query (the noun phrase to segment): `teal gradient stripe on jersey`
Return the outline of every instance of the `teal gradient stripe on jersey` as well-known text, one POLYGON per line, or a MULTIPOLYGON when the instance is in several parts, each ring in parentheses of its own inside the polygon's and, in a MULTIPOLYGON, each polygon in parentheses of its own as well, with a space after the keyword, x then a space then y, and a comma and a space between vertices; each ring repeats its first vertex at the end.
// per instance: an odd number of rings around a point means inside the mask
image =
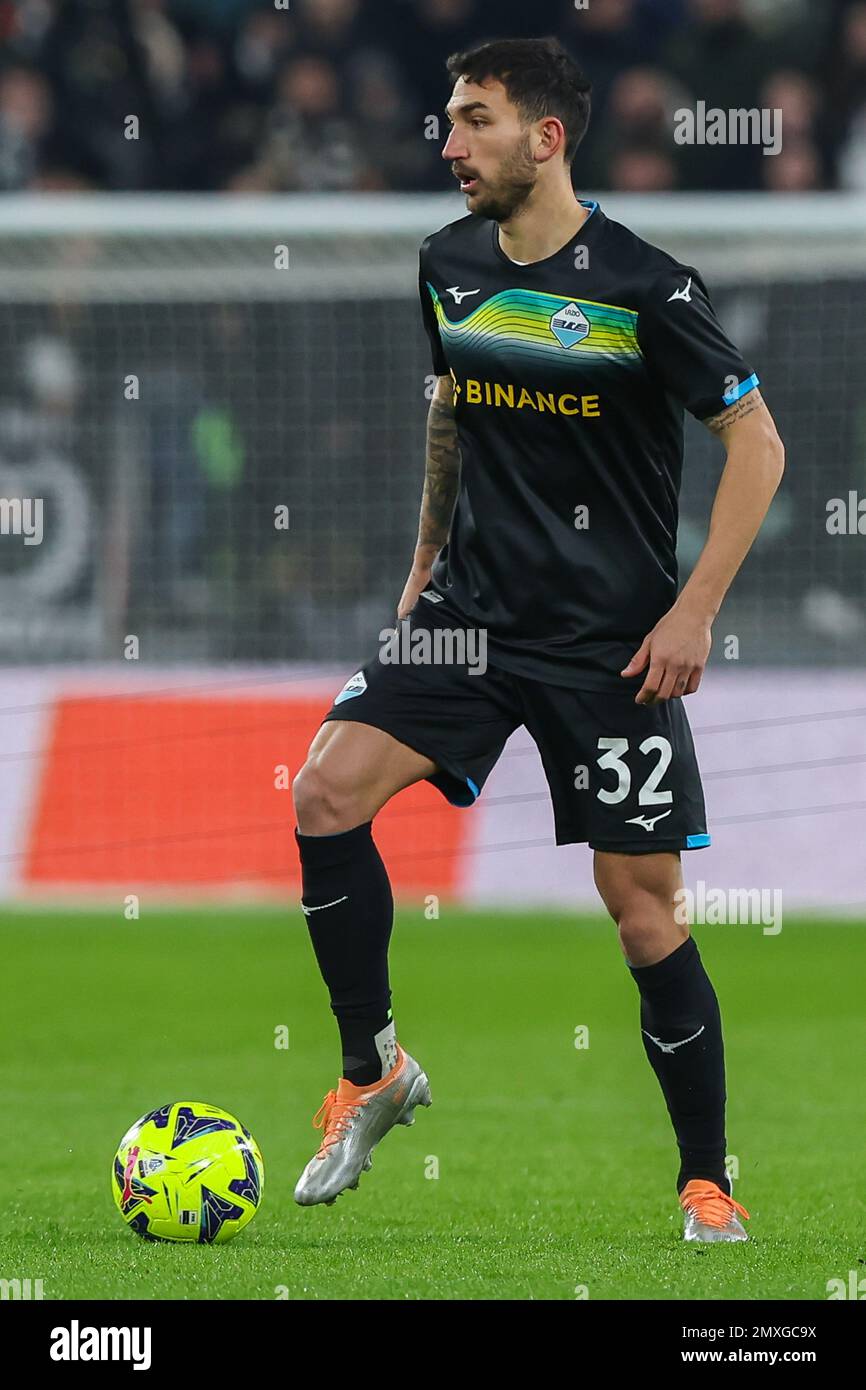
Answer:
POLYGON ((450 321, 435 288, 428 284, 446 350, 493 356, 516 354, 539 365, 610 364, 634 365, 642 360, 636 332, 638 314, 636 310, 523 289, 511 289, 496 294, 458 323, 450 321), (589 332, 582 340, 564 348, 553 332, 550 320, 568 304, 575 304, 589 323, 589 332))

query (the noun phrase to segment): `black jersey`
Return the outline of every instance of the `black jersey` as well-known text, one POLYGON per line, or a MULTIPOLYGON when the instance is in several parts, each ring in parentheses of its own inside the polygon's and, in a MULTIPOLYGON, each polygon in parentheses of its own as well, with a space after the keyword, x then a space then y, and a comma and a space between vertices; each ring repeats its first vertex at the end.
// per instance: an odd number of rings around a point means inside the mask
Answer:
POLYGON ((676 534, 683 449, 683 408, 705 420, 756 387, 759 380, 721 330, 699 274, 605 216, 596 203, 586 203, 591 213, 573 239, 556 254, 525 266, 511 261, 500 248, 497 224, 472 214, 426 239, 420 252, 420 294, 436 375, 452 374, 462 464, 459 491, 448 542, 437 558, 426 598, 433 623, 485 629, 488 662, 521 675, 584 689, 627 689, 618 673, 677 596, 676 534))

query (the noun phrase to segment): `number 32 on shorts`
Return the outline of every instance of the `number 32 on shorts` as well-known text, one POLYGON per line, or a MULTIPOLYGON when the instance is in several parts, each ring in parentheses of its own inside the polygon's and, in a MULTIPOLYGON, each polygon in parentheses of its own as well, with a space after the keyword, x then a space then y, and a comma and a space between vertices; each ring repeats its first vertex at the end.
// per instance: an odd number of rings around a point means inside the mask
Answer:
MULTIPOLYGON (((671 790, 659 790, 659 784, 667 771, 672 759, 672 749, 670 741, 664 737, 655 735, 645 738, 638 746, 638 752, 646 758, 656 755, 656 760, 648 767, 646 776, 638 792, 638 802, 640 806, 670 804, 674 798, 671 790)), ((629 750, 629 739, 616 737, 599 737, 598 748, 605 751, 597 760, 597 764, 602 771, 615 773, 618 785, 612 789, 600 788, 596 796, 607 805, 615 805, 628 798, 632 785, 632 771, 623 758, 629 750)))

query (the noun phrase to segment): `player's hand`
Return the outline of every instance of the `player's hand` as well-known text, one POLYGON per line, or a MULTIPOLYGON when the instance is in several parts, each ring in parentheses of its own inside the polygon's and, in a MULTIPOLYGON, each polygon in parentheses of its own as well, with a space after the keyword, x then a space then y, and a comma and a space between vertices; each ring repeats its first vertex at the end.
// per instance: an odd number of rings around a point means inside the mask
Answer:
POLYGON ((699 687, 711 647, 711 626, 704 618, 674 606, 644 639, 635 655, 621 673, 624 678, 637 676, 648 667, 646 678, 635 698, 637 705, 648 705, 694 693, 699 687))
POLYGON ((418 601, 420 593, 428 586, 431 578, 432 570, 431 566, 426 567, 413 564, 397 609, 397 620, 403 620, 412 610, 418 601))

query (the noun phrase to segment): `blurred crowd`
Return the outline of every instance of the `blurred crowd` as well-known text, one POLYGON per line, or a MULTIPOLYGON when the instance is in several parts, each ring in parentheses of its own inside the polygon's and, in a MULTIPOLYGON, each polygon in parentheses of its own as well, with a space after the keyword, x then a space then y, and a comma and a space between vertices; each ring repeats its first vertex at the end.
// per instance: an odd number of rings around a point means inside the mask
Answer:
POLYGON ((443 61, 453 51, 485 38, 555 33, 567 43, 594 83, 594 117, 575 175, 584 188, 621 190, 866 188, 866 0, 546 0, 532 7, 523 0, 0 0, 0 190, 218 190, 264 192, 340 190, 435 190, 453 186, 439 157, 448 91, 443 61), (674 143, 674 112, 700 101, 721 109, 764 107, 783 111, 783 149, 772 157, 753 146, 691 146, 674 143))

